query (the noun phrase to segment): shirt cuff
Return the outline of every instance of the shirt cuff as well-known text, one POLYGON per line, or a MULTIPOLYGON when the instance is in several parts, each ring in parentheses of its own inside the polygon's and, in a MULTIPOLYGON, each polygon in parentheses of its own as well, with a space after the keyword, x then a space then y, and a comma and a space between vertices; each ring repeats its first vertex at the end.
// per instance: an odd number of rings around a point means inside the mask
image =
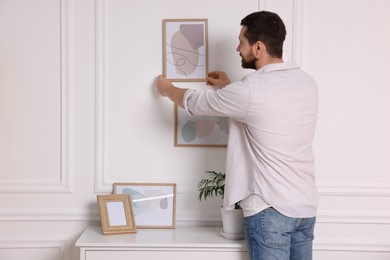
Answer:
POLYGON ((192 95, 195 91, 196 90, 187 90, 184 95, 183 98, 183 104, 184 108, 190 116, 191 115, 193 114, 188 108, 188 102, 190 99, 192 95))

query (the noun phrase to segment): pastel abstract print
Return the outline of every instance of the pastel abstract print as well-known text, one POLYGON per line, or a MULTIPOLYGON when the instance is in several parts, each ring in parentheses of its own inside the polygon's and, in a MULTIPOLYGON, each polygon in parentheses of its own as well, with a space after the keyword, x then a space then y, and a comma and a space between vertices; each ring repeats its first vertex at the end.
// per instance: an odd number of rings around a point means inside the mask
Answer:
POLYGON ((207 20, 197 20, 193 21, 181 20, 164 20, 164 33, 164 75, 169 79, 179 81, 205 81, 207 74, 207 20))
POLYGON ((116 193, 123 194, 129 194, 132 200, 132 205, 137 228, 148 227, 170 227, 174 226, 175 206, 175 185, 170 185, 136 184, 115 184, 116 193))
POLYGON ((175 146, 200 146, 209 147, 218 146, 225 147, 227 146, 229 131, 229 120, 227 117, 205 116, 191 116, 183 109, 176 106, 175 109, 175 146))

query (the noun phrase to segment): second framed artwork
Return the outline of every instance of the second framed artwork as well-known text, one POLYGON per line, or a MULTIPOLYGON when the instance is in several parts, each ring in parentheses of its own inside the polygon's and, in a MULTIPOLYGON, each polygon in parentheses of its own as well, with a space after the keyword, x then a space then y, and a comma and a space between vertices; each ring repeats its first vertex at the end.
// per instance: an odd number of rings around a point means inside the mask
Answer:
POLYGON ((113 183, 113 194, 129 194, 132 200, 132 206, 135 218, 136 228, 175 228, 176 214, 176 184, 170 183, 113 183))
POLYGON ((174 108, 175 119, 174 134, 174 146, 179 147, 225 147, 227 146, 229 131, 229 122, 227 117, 205 116, 198 116, 190 115, 182 108, 175 105, 174 108))
POLYGON ((166 78, 172 81, 206 81, 208 70, 208 31, 207 27, 208 21, 207 19, 163 19, 163 73, 166 78))

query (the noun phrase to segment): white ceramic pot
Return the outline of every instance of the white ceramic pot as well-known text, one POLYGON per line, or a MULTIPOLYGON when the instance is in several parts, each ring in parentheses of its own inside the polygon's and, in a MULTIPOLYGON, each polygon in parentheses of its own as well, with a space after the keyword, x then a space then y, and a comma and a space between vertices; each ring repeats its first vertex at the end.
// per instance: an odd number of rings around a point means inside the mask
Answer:
POLYGON ((222 232, 221 232, 224 237, 231 239, 243 239, 244 237, 244 231, 243 214, 242 209, 224 210, 226 209, 221 208, 222 221, 223 227, 222 232))

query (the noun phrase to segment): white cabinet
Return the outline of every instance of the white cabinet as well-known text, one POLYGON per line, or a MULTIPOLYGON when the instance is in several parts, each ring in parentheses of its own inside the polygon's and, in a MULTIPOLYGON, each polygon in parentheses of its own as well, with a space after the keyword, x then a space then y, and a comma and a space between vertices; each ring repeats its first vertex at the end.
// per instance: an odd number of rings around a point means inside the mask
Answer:
POLYGON ((194 259, 211 260, 219 259, 228 260, 249 260, 244 240, 229 240, 221 237, 219 228, 209 228, 203 227, 187 228, 165 229, 140 229, 134 234, 102 235, 100 227, 94 226, 86 229, 77 241, 76 246, 80 248, 80 260, 88 260, 137 259, 146 260, 150 259, 169 260, 190 260, 194 259))

